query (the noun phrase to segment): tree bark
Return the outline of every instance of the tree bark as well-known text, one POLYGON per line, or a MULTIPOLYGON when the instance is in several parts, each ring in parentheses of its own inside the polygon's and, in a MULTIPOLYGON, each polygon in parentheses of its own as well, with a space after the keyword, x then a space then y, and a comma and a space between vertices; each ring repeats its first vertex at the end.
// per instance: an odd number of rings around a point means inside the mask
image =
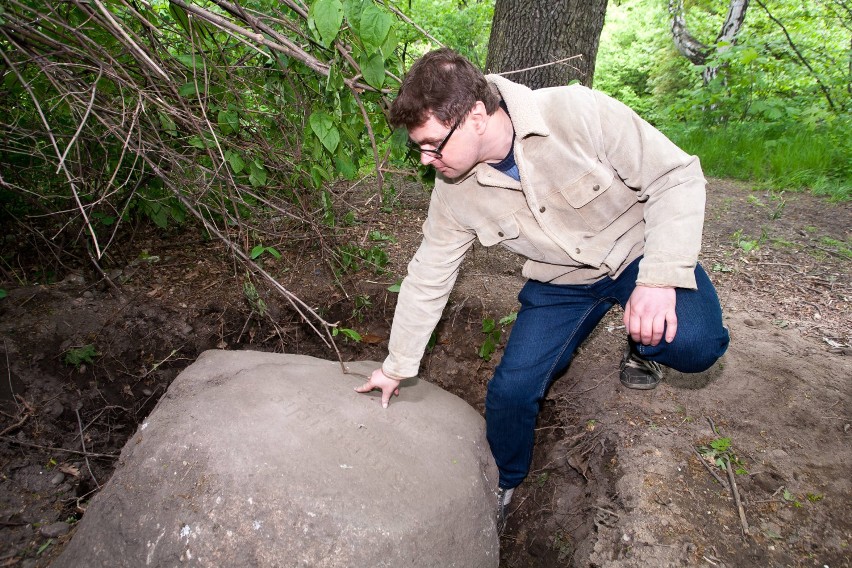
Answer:
POLYGON ((555 2, 551 0, 496 0, 486 63, 486 70, 491 73, 502 73, 512 80, 533 88, 564 85, 574 80, 591 87, 600 37, 604 22, 607 0, 567 0, 555 2))
MULTIPOLYGON (((695 65, 704 65, 710 55, 715 49, 717 53, 724 52, 733 45, 746 16, 749 0, 730 0, 728 13, 713 46, 708 46, 700 42, 688 31, 685 20, 683 0, 669 0, 669 10, 672 17, 672 33, 675 44, 680 53, 695 65)), ((703 72, 703 79, 705 85, 718 75, 718 67, 707 66, 703 72)))

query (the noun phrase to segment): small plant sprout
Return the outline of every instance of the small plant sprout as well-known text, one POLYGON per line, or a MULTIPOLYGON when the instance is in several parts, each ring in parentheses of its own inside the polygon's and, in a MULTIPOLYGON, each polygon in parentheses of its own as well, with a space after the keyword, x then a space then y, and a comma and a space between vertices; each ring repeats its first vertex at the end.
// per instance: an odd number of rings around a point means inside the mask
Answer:
POLYGON ((65 355, 65 362, 79 369, 85 364, 92 364, 95 358, 100 355, 92 343, 81 347, 73 348, 67 351, 65 355))
POLYGON ((362 336, 358 332, 353 329, 347 328, 334 327, 332 331, 333 336, 343 335, 346 340, 351 340, 355 342, 359 342, 362 340, 362 336))
POLYGON ((802 508, 802 503, 798 501, 798 500, 794 494, 786 488, 784 488, 783 499, 787 502, 791 503, 794 507, 798 508, 802 508))
POLYGON ((478 352, 479 357, 486 361, 490 360, 500 339, 502 331, 497 326, 494 319, 490 318, 487 318, 482 320, 482 327, 481 332, 486 335, 486 337, 478 352))
POLYGON ((243 289, 245 297, 251 308, 252 312, 260 316, 266 315, 267 307, 266 303, 260 296, 254 284, 247 278, 244 282, 243 289))
POLYGON ((391 235, 385 234, 377 230, 373 230, 369 232, 368 236, 371 241, 396 243, 397 242, 396 238, 391 235))
POLYGON ((281 258, 280 252, 274 247, 268 246, 258 245, 253 247, 250 254, 251 259, 255 260, 262 256, 262 255, 267 254, 275 258, 276 260, 281 258))
POLYGON ((498 345, 505 327, 513 323, 517 318, 517 313, 513 312, 496 322, 491 318, 486 318, 482 320, 482 328, 481 332, 486 335, 485 339, 478 352, 479 357, 486 361, 490 360, 498 345))
POLYGON ((370 296, 367 294, 361 294, 354 297, 354 308, 352 314, 355 319, 359 322, 362 322, 364 318, 364 312, 373 305, 370 296))
POLYGON ((383 274, 386 272, 384 268, 390 260, 388 254, 378 245, 368 248, 361 247, 355 244, 349 243, 338 248, 336 258, 338 267, 337 271, 345 273, 353 273, 366 267, 370 268, 375 274, 383 274))
POLYGON ((757 239, 751 239, 744 237, 742 229, 738 229, 732 236, 732 239, 736 245, 745 253, 747 254, 759 248, 760 241, 757 239))
POLYGON ((726 460, 729 461, 736 474, 743 475, 748 473, 740 459, 732 452, 732 443, 730 438, 726 437, 724 438, 718 438, 710 442, 709 446, 702 446, 697 449, 703 457, 724 471, 726 470, 726 460))

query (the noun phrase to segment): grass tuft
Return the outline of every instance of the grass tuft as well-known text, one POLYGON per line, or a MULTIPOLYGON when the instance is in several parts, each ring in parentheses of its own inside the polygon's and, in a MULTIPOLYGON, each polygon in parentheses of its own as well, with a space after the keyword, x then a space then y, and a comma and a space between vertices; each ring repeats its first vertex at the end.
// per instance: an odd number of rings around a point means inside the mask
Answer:
POLYGON ((799 124, 771 124, 749 123, 728 124, 710 128, 676 126, 664 129, 671 139, 689 153, 698 155, 706 174, 715 177, 726 177, 757 182, 776 190, 810 191, 817 195, 823 195, 836 202, 852 200, 852 145, 848 133, 852 128, 852 121, 845 120, 829 125, 810 127, 799 124))

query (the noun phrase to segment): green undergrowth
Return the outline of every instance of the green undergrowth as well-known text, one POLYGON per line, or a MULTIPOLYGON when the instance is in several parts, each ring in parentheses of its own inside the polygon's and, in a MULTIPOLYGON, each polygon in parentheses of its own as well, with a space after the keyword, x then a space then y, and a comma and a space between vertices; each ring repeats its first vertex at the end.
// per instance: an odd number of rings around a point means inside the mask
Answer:
POLYGON ((750 122, 709 127, 705 126, 677 126, 665 129, 668 136, 688 152, 699 156, 705 173, 709 176, 753 181, 775 190, 810 191, 817 195, 823 195, 836 202, 852 200, 852 144, 848 135, 852 127, 852 120, 839 120, 829 125, 810 126, 799 124, 766 124, 750 122))

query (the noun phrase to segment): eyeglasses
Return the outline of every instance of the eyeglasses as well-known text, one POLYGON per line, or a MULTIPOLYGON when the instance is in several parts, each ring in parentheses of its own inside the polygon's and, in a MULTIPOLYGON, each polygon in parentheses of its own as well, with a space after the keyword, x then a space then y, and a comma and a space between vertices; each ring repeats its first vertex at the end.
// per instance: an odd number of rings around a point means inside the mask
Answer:
POLYGON ((411 151, 417 152, 431 156, 437 159, 443 158, 442 151, 452 135, 460 125, 462 119, 458 119, 452 127, 446 137, 436 146, 432 149, 427 148, 423 148, 410 140, 408 142, 408 146, 411 151))

